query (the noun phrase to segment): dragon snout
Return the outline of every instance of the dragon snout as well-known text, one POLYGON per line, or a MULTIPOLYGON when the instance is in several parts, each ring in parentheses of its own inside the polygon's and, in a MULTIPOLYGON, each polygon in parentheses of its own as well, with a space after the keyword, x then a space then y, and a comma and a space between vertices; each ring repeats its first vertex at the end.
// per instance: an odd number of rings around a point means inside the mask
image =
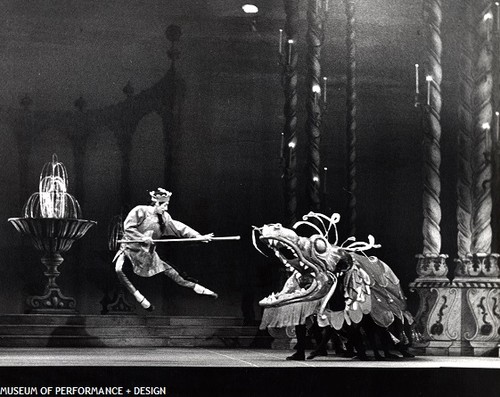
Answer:
POLYGON ((276 235, 280 233, 280 232, 283 228, 281 224, 280 223, 276 223, 276 224, 265 225, 259 230, 261 234, 262 237, 271 237, 276 235))

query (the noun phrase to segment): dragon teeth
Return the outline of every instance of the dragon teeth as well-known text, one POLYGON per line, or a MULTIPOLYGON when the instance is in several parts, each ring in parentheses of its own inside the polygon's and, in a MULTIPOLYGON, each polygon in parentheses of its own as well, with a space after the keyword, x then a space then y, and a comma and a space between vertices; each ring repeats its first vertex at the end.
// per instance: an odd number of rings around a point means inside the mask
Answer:
POLYGON ((305 264, 301 261, 299 262, 301 267, 305 270, 308 270, 309 268, 309 266, 305 264))

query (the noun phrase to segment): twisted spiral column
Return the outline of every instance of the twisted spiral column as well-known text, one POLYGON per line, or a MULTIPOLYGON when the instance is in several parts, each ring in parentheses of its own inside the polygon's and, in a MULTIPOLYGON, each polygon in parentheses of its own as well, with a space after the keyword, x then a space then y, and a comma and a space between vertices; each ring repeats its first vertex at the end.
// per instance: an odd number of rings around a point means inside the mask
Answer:
POLYGON ((493 112, 492 129, 495 135, 494 144, 492 148, 492 172, 493 176, 492 191, 493 208, 492 213, 492 229, 493 235, 492 248, 492 252, 497 252, 500 248, 500 150, 500 146, 496 137, 500 132, 497 128, 498 117, 494 114, 500 110, 500 21, 498 20, 500 12, 500 3, 495 2, 494 9, 495 22, 493 40, 493 102, 493 112))
POLYGON ((320 142, 321 109, 319 101, 319 94, 313 93, 313 87, 320 87, 321 69, 320 61, 321 49, 324 37, 323 30, 323 19, 321 16, 323 9, 320 5, 319 0, 309 0, 308 4, 307 15, 308 24, 307 37, 308 50, 306 62, 307 64, 307 83, 308 95, 306 105, 307 114, 306 127, 306 132, 308 139, 308 156, 307 189, 310 210, 316 211, 320 211, 320 176, 319 172, 320 164, 320 152, 319 148, 320 142))
POLYGON ((442 74, 441 59, 442 50, 441 31, 442 11, 441 0, 425 0, 424 5, 425 37, 426 46, 427 74, 433 78, 430 96, 430 102, 425 108, 424 114, 426 121, 426 128, 424 128, 423 153, 424 160, 423 175, 423 224, 422 228, 423 238, 423 255, 429 254, 438 255, 441 250, 441 235, 440 231, 441 213, 440 197, 441 187, 440 174, 441 156, 440 149, 441 127, 440 116, 442 104, 441 91, 442 74))
POLYGON ((472 19, 472 5, 470 0, 464 0, 464 10, 463 15, 465 16, 466 26, 464 37, 461 47, 460 60, 461 65, 459 83, 460 99, 458 113, 459 120, 458 145, 458 170, 457 193, 457 228, 458 230, 457 239, 458 258, 465 258, 467 254, 471 252, 472 242, 472 155, 471 149, 472 145, 474 127, 473 106, 473 88, 474 84, 473 77, 473 35, 472 28, 473 24, 472 19))
POLYGON ((349 231, 349 236, 355 236, 356 232, 356 219, 357 215, 356 210, 356 191, 357 187, 356 176, 356 135, 357 121, 356 123, 357 107, 356 78, 356 51, 355 18, 355 0, 345 0, 345 8, 347 20, 346 29, 346 44, 348 60, 347 72, 346 103, 346 120, 347 166, 348 173, 347 178, 349 197, 348 201, 349 231))
POLYGON ((500 18, 500 3, 495 1, 494 9, 492 10, 494 17, 493 21, 495 25, 492 30, 493 30, 492 46, 493 48, 493 71, 494 69, 493 78, 494 83, 493 90, 493 107, 496 112, 500 109, 500 42, 500 20, 497 19, 500 18))
MULTIPOLYGON (((297 72, 298 50, 293 50, 292 46, 286 45, 285 49, 292 52, 285 55, 286 59, 291 61, 286 63, 283 69, 283 83, 285 100, 284 109, 285 124, 283 129, 285 148, 284 152, 285 160, 284 186, 285 216, 285 225, 290 227, 297 222, 297 200, 296 195, 297 187, 296 164, 297 124, 297 105, 298 99, 297 88, 298 76, 297 72)), ((288 40, 293 40, 296 49, 299 24, 299 0, 284 0, 285 11, 286 15, 285 33, 288 40)))
POLYGON ((474 35, 475 42, 473 104, 474 125, 472 145, 473 189, 472 238, 472 253, 489 253, 491 249, 492 234, 491 223, 492 200, 491 187, 491 179, 492 175, 491 164, 484 156, 489 150, 486 133, 483 127, 483 123, 491 123, 492 113, 492 69, 491 26, 491 20, 485 18, 486 14, 491 13, 491 4, 489 0, 482 0, 474 3, 475 30, 474 35))

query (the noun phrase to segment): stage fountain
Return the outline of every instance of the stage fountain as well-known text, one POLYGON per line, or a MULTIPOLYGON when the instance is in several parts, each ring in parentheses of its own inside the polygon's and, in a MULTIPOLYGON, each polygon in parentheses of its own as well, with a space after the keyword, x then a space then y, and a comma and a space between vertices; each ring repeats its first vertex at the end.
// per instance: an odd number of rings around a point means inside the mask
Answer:
POLYGON ((81 210, 78 201, 67 192, 68 180, 66 168, 53 154, 52 161, 45 164, 40 175, 39 191, 30 196, 23 209, 23 217, 9 219, 18 232, 24 235, 29 236, 36 250, 42 252, 41 262, 46 266, 45 274, 47 281, 43 295, 27 297, 28 312, 35 313, 76 313, 76 299, 63 295, 55 280, 60 274, 59 267, 64 260, 61 253, 67 252, 75 241, 83 237, 86 232, 97 222, 89 220, 81 219, 81 210))

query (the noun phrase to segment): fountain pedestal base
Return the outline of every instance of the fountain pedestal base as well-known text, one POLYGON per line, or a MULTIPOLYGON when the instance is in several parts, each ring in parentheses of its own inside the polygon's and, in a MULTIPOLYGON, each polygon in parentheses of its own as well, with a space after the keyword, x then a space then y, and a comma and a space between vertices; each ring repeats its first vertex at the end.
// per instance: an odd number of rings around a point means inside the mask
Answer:
POLYGON ((64 296, 59 288, 50 288, 45 291, 43 296, 31 296, 27 298, 27 307, 28 305, 27 313, 38 314, 76 314, 76 302, 74 298, 64 296))
POLYGON ((40 259, 47 269, 44 273, 48 280, 45 289, 44 294, 40 296, 31 296, 27 298, 28 313, 76 313, 76 302, 74 298, 66 297, 61 291, 56 282, 56 278, 60 275, 58 268, 64 260, 58 252, 54 252, 45 255, 40 259))

